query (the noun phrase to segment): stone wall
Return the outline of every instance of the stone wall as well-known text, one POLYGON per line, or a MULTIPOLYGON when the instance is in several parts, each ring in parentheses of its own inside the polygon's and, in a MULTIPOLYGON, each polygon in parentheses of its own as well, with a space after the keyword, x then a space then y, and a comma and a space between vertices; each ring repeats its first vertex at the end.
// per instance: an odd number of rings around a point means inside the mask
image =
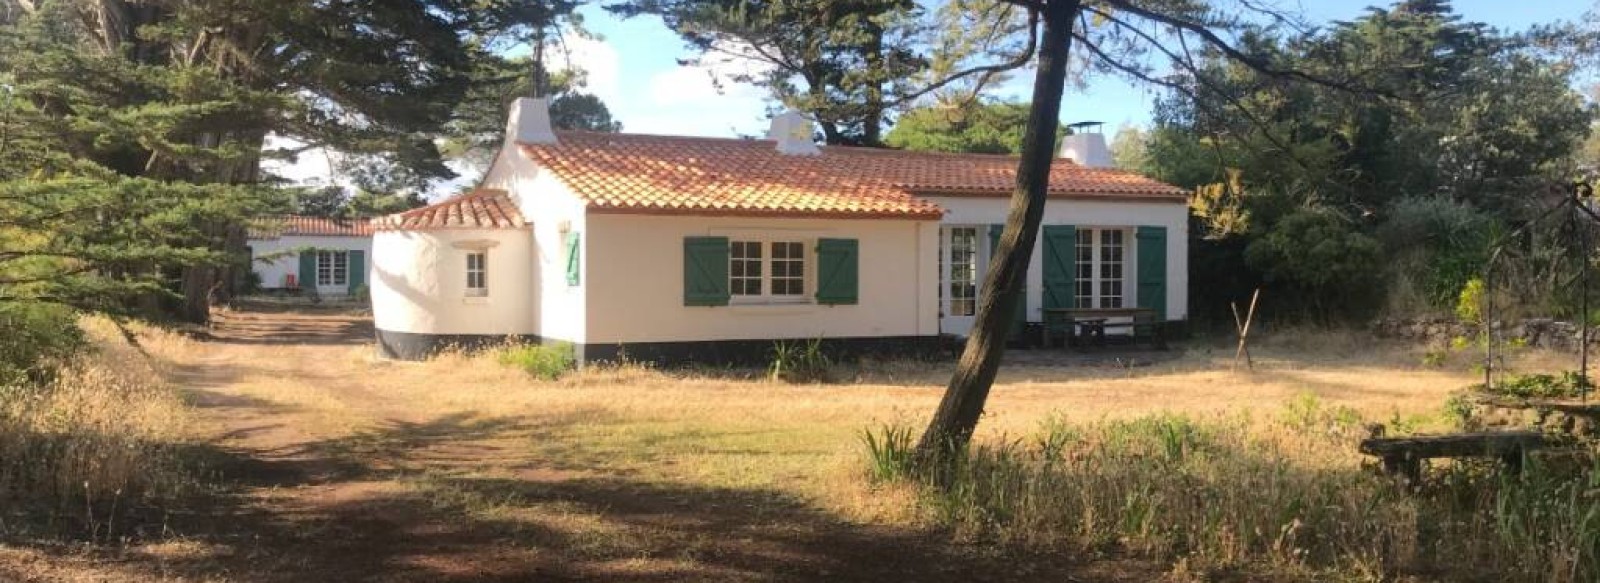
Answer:
MULTIPOLYGON (((1504 343, 1519 341, 1527 346, 1562 351, 1576 351, 1580 342, 1581 332, 1579 324, 1546 318, 1531 318, 1510 322, 1496 322, 1492 324, 1498 339, 1504 343)), ((1371 326, 1372 332, 1380 338, 1401 339, 1436 345, 1448 345, 1454 338, 1463 337, 1475 341, 1480 333, 1479 325, 1446 318, 1432 319, 1409 319, 1387 318, 1375 321, 1371 326)), ((1591 346, 1600 345, 1600 327, 1591 327, 1589 342, 1591 346)))

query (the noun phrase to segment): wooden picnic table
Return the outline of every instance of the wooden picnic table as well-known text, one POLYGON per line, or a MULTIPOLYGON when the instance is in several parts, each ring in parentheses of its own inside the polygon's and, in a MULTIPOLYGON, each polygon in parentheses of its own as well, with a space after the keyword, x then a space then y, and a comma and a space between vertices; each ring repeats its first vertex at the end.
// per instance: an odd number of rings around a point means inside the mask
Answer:
POLYGON ((1080 340, 1090 340, 1093 345, 1102 346, 1106 344, 1106 328, 1129 328, 1136 340, 1142 338, 1149 340, 1158 347, 1164 348, 1164 340, 1158 313, 1150 308, 1043 308, 1045 333, 1048 341, 1059 331, 1065 331, 1066 346, 1081 346, 1080 340), (1110 320, 1127 318, 1129 322, 1111 322, 1110 320))

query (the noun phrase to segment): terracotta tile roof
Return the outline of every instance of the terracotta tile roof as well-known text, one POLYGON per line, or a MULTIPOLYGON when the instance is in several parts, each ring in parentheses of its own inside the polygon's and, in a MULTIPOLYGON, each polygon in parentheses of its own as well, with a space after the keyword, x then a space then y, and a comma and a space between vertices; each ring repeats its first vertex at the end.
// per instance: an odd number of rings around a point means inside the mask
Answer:
MULTIPOLYGON (((559 144, 521 144, 523 153, 552 172, 596 211, 686 213, 811 215, 845 217, 900 217, 937 219, 944 209, 917 195, 1006 196, 1013 186, 1017 158, 1003 155, 947 154, 829 146, 818 156, 780 155, 773 141, 557 131, 559 144)), ((1183 201, 1184 191, 1128 172, 1084 168, 1065 159, 1053 163, 1050 196, 1171 201, 1183 201)))
POLYGON ((331 236, 370 237, 373 232, 372 220, 368 218, 334 219, 329 218, 293 215, 285 215, 258 220, 248 227, 248 237, 254 239, 269 239, 284 236, 331 236))
POLYGON ((490 189, 478 189, 427 206, 385 216, 376 220, 377 228, 381 230, 481 229, 506 229, 523 227, 528 223, 504 190, 490 189))

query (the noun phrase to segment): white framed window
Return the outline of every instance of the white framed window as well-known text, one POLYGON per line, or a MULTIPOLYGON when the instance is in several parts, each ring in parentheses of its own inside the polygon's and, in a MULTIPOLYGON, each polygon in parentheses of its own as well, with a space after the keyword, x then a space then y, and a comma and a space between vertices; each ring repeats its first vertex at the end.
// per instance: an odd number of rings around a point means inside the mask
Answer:
POLYGON ((735 298, 754 302, 764 300, 801 300, 805 299, 806 279, 806 242, 787 240, 736 240, 730 242, 729 265, 729 292, 735 298))
POLYGON ((1076 231, 1075 257, 1076 261, 1075 302, 1077 308, 1123 308, 1126 304, 1126 263, 1128 234, 1126 229, 1078 227, 1076 231))
POLYGON ((466 268, 466 278, 465 295, 469 297, 482 297, 487 296, 487 251, 470 251, 465 254, 466 268))
POLYGON ((946 316, 971 316, 975 315, 978 265, 978 227, 950 227, 948 231, 948 238, 941 237, 940 266, 941 272, 946 274, 945 285, 940 286, 941 313, 946 316))
POLYGON ((317 286, 342 286, 348 284, 348 253, 344 251, 317 251, 317 286))

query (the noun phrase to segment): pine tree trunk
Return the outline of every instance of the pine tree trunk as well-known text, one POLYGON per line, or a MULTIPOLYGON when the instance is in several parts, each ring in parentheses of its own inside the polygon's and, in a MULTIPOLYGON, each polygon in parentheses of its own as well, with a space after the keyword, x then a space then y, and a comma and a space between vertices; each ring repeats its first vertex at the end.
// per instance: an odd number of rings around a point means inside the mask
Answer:
POLYGON ((1003 355, 1005 341, 1026 281, 1026 272, 1039 231, 1046 200, 1049 173, 1056 146, 1055 139, 1071 41, 1071 29, 1079 11, 1081 0, 1049 0, 1042 10, 1043 34, 1029 119, 1023 140, 1016 185, 1012 195, 1007 220, 982 288, 974 323, 945 395, 917 448, 922 459, 936 459, 943 453, 965 448, 975 429, 1003 355))

